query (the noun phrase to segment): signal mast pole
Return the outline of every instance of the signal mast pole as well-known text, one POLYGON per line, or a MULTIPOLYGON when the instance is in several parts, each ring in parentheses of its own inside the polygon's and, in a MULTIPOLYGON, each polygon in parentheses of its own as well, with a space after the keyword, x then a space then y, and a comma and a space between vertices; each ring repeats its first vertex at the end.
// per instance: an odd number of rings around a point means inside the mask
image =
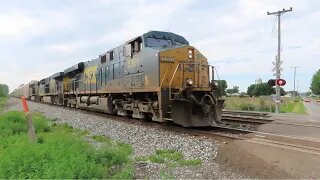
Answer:
POLYGON ((294 69, 294 84, 293 97, 297 96, 296 95, 296 90, 295 92, 296 88, 295 89, 296 85, 296 69, 300 67, 294 66, 296 67, 290 67, 294 69))
MULTIPOLYGON (((273 12, 267 12, 267 15, 276 15, 278 19, 278 53, 276 57, 276 61, 275 63, 276 69, 276 73, 274 74, 276 77, 276 82, 280 79, 281 73, 281 69, 280 65, 282 64, 282 61, 280 61, 281 43, 281 35, 280 20, 281 15, 282 15, 287 12, 292 11, 292 6, 290 9, 286 10, 285 9, 273 12)), ((281 100, 280 91, 280 87, 278 83, 276 83, 276 106, 275 113, 279 113, 281 100)))

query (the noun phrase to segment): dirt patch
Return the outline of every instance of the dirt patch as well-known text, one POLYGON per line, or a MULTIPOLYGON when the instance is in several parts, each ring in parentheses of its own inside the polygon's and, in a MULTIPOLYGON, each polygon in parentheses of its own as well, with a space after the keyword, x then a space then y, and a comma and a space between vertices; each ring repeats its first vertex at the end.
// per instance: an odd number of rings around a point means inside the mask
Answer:
POLYGON ((230 169, 234 172, 243 174, 252 178, 284 179, 293 178, 290 174, 280 169, 276 166, 271 164, 256 156, 250 152, 248 152, 246 148, 243 148, 241 140, 235 140, 237 141, 232 141, 226 144, 219 149, 218 156, 216 160, 222 169, 230 169))

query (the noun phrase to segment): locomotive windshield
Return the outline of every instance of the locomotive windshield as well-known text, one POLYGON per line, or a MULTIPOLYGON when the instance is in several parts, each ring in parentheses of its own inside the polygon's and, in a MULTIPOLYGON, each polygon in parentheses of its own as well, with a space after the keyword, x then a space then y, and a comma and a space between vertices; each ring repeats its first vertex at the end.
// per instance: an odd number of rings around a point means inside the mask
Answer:
POLYGON ((185 42, 181 42, 177 40, 166 39, 154 38, 149 38, 151 37, 147 38, 145 43, 146 45, 146 47, 159 48, 163 48, 170 47, 174 46, 187 45, 185 42))
POLYGON ((165 47, 172 46, 173 44, 172 40, 161 39, 155 38, 147 38, 146 41, 146 46, 149 47, 165 47))
POLYGON ((158 48, 164 48, 176 46, 189 45, 188 41, 186 40, 181 36, 171 33, 167 32, 151 31, 143 35, 145 47, 158 48))

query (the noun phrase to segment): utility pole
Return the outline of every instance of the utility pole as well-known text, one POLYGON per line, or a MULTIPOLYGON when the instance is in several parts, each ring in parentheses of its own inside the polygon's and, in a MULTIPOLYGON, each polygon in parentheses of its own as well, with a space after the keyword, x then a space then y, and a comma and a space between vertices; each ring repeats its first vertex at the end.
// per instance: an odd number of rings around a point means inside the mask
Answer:
POLYGON ((296 90, 295 92, 296 87, 295 89, 296 85, 296 69, 300 67, 294 66, 296 67, 290 67, 294 69, 294 84, 293 97, 297 96, 296 95, 296 90))
MULTIPOLYGON (((286 10, 285 9, 273 12, 267 12, 267 15, 276 15, 278 19, 278 53, 276 57, 276 61, 274 64, 276 67, 276 73, 274 74, 276 77, 276 82, 280 79, 281 73, 281 69, 280 65, 282 64, 280 53, 281 49, 281 36, 280 19, 281 15, 282 15, 287 12, 292 11, 292 6, 290 9, 286 10)), ((280 109, 281 98, 280 93, 280 88, 279 84, 276 83, 276 106, 275 113, 279 113, 280 109)))

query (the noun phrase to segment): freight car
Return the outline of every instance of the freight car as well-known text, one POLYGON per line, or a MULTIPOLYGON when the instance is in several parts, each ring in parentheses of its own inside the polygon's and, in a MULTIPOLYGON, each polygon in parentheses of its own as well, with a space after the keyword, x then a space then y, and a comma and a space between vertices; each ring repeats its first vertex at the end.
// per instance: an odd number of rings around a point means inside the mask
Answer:
POLYGON ((29 94, 19 93, 18 96, 24 96, 32 100, 89 110, 96 111, 123 116, 129 116, 140 119, 149 118, 155 121, 163 122, 171 120, 175 123, 186 127, 211 126, 220 122, 222 109, 224 100, 214 95, 217 88, 214 79, 214 70, 213 66, 209 65, 207 58, 194 47, 189 45, 189 42, 183 37, 174 33, 157 31, 150 31, 142 35, 132 39, 121 45, 102 54, 98 58, 88 61, 79 63, 63 71, 43 79, 36 83, 29 83, 29 94))

